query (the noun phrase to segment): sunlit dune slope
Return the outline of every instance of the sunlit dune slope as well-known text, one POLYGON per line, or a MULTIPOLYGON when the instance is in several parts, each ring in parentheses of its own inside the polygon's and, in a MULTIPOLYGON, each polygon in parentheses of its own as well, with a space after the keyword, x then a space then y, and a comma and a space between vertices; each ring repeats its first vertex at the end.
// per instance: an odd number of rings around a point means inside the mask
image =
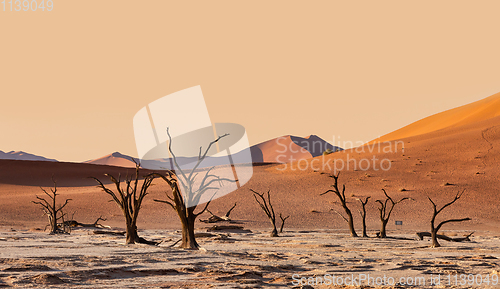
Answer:
POLYGON ((425 118, 410 124, 402 128, 374 140, 370 143, 381 141, 381 142, 395 140, 424 134, 450 127, 455 127, 474 123, 480 121, 490 119, 500 115, 500 92, 491 96, 476 102, 442 112, 425 118))

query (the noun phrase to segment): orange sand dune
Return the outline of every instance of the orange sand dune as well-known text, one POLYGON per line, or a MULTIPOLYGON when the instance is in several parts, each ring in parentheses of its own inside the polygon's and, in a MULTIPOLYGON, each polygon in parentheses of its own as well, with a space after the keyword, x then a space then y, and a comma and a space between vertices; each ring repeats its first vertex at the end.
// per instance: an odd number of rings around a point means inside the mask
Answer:
POLYGON ((91 160, 84 162, 85 163, 93 164, 98 165, 103 165, 114 166, 131 168, 135 168, 136 164, 131 160, 129 156, 124 155, 118 152, 113 153, 97 159, 91 160))
MULTIPOLYGON (((355 197, 372 196, 368 206, 368 227, 372 235, 379 227, 377 199, 382 199, 382 188, 396 199, 407 197, 414 199, 397 205, 392 216, 392 220, 401 220, 404 224, 403 229, 416 230, 428 230, 431 207, 427 195, 441 205, 452 199, 457 192, 465 190, 465 196, 449 210, 444 212, 442 218, 457 217, 472 217, 472 222, 446 225, 445 229, 463 229, 480 232, 481 230, 500 231, 500 208, 498 198, 498 188, 500 184, 500 169, 497 164, 500 160, 500 116, 458 127, 445 128, 441 131, 405 139, 403 151, 401 142, 397 148, 387 149, 388 144, 371 147, 367 146, 285 164, 255 166, 253 178, 238 190, 212 202, 209 210, 221 215, 237 201, 237 206, 231 215, 232 219, 242 222, 243 226, 256 228, 269 227, 269 221, 252 198, 251 189, 263 192, 270 190, 276 214, 291 215, 286 225, 295 228, 322 228, 345 229, 345 223, 334 211, 343 211, 333 194, 319 195, 329 189, 333 180, 327 176, 335 170, 335 160, 349 162, 350 166, 343 169, 340 179, 341 183, 346 185, 346 196, 354 213, 361 207, 355 197), (385 171, 380 168, 381 161, 386 166, 390 161, 390 169, 385 171), (378 165, 366 167, 374 158, 378 165)), ((89 175, 100 175, 107 171, 120 170, 114 167, 80 164, 36 162, 36 166, 25 167, 22 161, 10 161, 6 168, 11 168, 8 179, 16 179, 15 185, 8 185, 4 177, 0 186, 0 225, 22 227, 42 226, 46 221, 36 206, 29 202, 42 191, 34 185, 34 180, 45 181, 45 186, 50 185, 50 174, 54 174, 62 184, 81 179, 89 175), (30 167, 28 177, 22 174, 30 167), (79 174, 77 167, 83 168, 79 174)), ((119 209, 108 196, 94 186, 60 187, 61 198, 72 198, 67 208, 70 213, 76 211, 75 218, 82 222, 92 222, 101 215, 108 219, 107 224, 123 228, 123 218, 119 209)), ((165 199, 164 193, 168 190, 162 181, 157 180, 151 188, 140 215, 138 226, 142 228, 180 228, 178 218, 171 208, 152 199, 165 199)), ((356 228, 360 228, 360 217, 355 213, 356 228)), ((391 220, 388 229, 393 230, 397 229, 391 220)), ((200 218, 209 218, 207 213, 200 218)), ((198 226, 206 226, 200 222, 198 226)))
POLYGON ((269 140, 251 147, 252 157, 254 162, 283 163, 289 162, 294 160, 307 159, 321 155, 325 150, 330 149, 334 150, 337 148, 315 135, 311 135, 304 138, 288 135, 269 140))
MULTIPOLYGON (((290 161, 311 158, 321 155, 325 150, 329 149, 333 150, 338 149, 316 135, 311 135, 304 138, 288 135, 269 140, 250 147, 253 162, 263 163, 285 163, 290 161)), ((130 156, 124 155, 118 152, 113 153, 100 158, 83 162, 90 164, 105 165, 123 167, 134 168, 136 164, 132 161, 130 156)), ((166 168, 169 163, 167 162, 166 168)))
POLYGON ((500 115, 500 92, 491 96, 476 102, 459 107, 436 114, 415 122, 395 131, 385 135, 370 142, 381 142, 395 140, 428 133, 450 127, 455 127, 474 123, 480 121, 490 119, 500 115))
MULTIPOLYGON (((439 205, 450 201, 456 193, 465 190, 465 196, 439 218, 454 218, 471 217, 473 221, 457 224, 447 224, 444 229, 463 229, 479 232, 483 230, 500 232, 500 205, 498 197, 500 182, 500 116, 483 120, 457 126, 452 126, 425 134, 406 138, 396 145, 384 143, 347 150, 324 156, 287 163, 255 166, 253 178, 238 190, 213 201, 209 208, 212 212, 222 215, 237 201, 237 206, 230 216, 246 227, 255 228, 269 227, 269 221, 253 198, 250 189, 265 192, 271 189, 271 197, 277 214, 290 215, 286 226, 294 228, 321 228, 346 229, 345 223, 335 212, 343 211, 333 194, 319 195, 331 188, 332 180, 328 175, 335 171, 335 164, 344 164, 339 182, 346 185, 346 196, 355 216, 355 224, 359 231, 361 223, 360 218, 356 211, 361 207, 355 197, 372 197, 367 207, 368 215, 367 223, 371 236, 379 228, 378 205, 375 200, 383 198, 382 188, 396 199, 410 197, 414 201, 406 201, 398 205, 393 212, 388 230, 396 230, 393 220, 403 221, 403 230, 428 230, 432 207, 427 197, 431 197, 439 205)), ((50 177, 53 173, 61 185, 61 198, 72 198, 67 207, 69 214, 76 211, 75 218, 81 222, 92 222, 101 215, 107 218, 106 224, 123 228, 123 218, 119 209, 107 195, 89 183, 86 177, 94 175, 98 176, 108 172, 125 174, 128 170, 124 168, 83 164, 12 161, 1 161, 0 192, 0 226, 28 227, 41 226, 46 222, 38 207, 30 202, 41 192, 37 185, 50 186, 50 177)), ((170 207, 152 200, 165 198, 167 188, 162 180, 156 180, 145 200, 139 219, 138 228, 164 229, 181 227, 178 218, 170 207)), ((201 218, 209 218, 206 212, 201 218)), ((198 226, 206 226, 200 222, 198 226)))

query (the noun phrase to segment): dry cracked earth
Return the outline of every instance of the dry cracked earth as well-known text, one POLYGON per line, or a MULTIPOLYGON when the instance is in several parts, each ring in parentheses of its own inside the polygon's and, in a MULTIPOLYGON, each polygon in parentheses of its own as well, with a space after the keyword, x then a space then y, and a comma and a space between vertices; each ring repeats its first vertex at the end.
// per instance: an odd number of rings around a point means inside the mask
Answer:
MULTIPOLYGON (((415 283, 417 288, 499 288, 498 281, 500 266, 500 236, 485 233, 473 235, 472 242, 456 243, 441 241, 443 248, 429 248, 429 240, 420 241, 410 232, 392 232, 399 239, 351 238, 343 231, 329 230, 287 230, 278 238, 270 238, 267 231, 262 230, 200 233, 198 240, 203 249, 198 251, 184 250, 169 246, 179 238, 180 233, 176 231, 147 230, 139 232, 144 238, 163 242, 158 246, 140 245, 124 245, 124 236, 98 235, 88 228, 75 230, 69 235, 49 235, 43 232, 23 231, 3 231, 0 236, 0 287, 87 288, 236 288, 380 288, 405 288, 408 284, 390 283, 402 280, 415 283), (466 280, 464 285, 461 274, 475 276, 473 282, 466 280), (372 277, 374 283, 360 279, 372 277), (349 283, 354 276, 355 284, 349 283), (489 285, 485 283, 488 275, 489 285)), ((445 232, 455 236, 466 232, 445 232)))

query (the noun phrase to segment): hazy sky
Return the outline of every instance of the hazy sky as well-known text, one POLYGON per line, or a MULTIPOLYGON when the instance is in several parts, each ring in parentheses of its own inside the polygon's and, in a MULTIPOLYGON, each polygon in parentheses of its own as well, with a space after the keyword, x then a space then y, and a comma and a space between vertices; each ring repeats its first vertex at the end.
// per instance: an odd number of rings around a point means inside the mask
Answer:
POLYGON ((316 134, 328 141, 368 141, 429 115, 484 98, 500 91, 500 1, 341 1, 327 0, 199 1, 53 0, 54 11, 11 11, 0 4, 0 151, 20 150, 64 161, 85 161, 117 151, 136 156, 132 119, 136 112, 147 104, 168 94, 197 85, 201 85, 212 122, 231 122, 245 125, 251 145, 285 134, 301 136, 316 134))

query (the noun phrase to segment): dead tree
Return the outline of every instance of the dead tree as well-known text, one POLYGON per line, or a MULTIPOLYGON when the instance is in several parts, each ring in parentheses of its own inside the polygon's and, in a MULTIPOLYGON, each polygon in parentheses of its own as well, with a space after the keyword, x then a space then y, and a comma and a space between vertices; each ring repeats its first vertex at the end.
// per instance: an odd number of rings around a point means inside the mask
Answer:
POLYGON ((150 176, 146 176, 142 182, 142 185, 139 189, 139 164, 136 163, 135 173, 135 177, 130 176, 125 178, 125 188, 122 188, 121 183, 121 175, 118 176, 118 179, 109 174, 105 174, 116 187, 116 193, 107 187, 98 179, 94 177, 92 178, 97 182, 99 187, 107 194, 111 196, 114 201, 121 209, 125 219, 126 229, 126 244, 144 243, 145 244, 157 244, 143 239, 139 237, 137 231, 137 220, 142 204, 144 197, 148 194, 147 191, 151 184, 154 178, 150 176))
POLYGON ((370 197, 366 197, 364 200, 359 198, 356 199, 361 203, 362 207, 362 211, 359 211, 360 214, 362 218, 362 233, 364 238, 368 238, 367 232, 366 221, 366 204, 367 204, 370 197))
POLYGON ((212 215, 206 220, 200 220, 201 222, 208 223, 213 223, 222 222, 227 221, 225 222, 230 222, 231 220, 229 217, 229 216, 231 212, 236 206, 237 203, 235 203, 226 213, 223 217, 221 217, 214 215, 211 211, 207 209, 206 211, 212 215))
POLYGON ((283 230, 285 222, 290 216, 283 217, 281 213, 280 214, 280 218, 282 222, 280 228, 279 232, 282 233, 283 233, 283 230))
POLYGON ((269 219, 273 227, 273 229, 270 235, 272 237, 278 237, 278 232, 276 226, 276 216, 271 202, 270 195, 270 190, 268 190, 267 195, 267 202, 264 193, 259 193, 253 190, 254 189, 249 189, 253 192, 253 195, 256 201, 265 213, 269 219))
MULTIPOLYGON (((465 237, 460 237, 454 238, 446 236, 447 235, 436 234, 436 238, 439 239, 445 240, 451 242, 465 242, 465 241, 469 242, 471 241, 470 238, 474 232, 473 232, 469 234, 464 236, 465 237)), ((431 237, 432 239, 432 234, 428 232, 417 232, 416 235, 420 238, 418 239, 423 240, 425 236, 426 237, 431 237)))
POLYGON ((380 211, 381 228, 379 232, 377 235, 378 238, 386 238, 387 236, 386 231, 386 227, 389 220, 392 212, 395 206, 405 200, 409 200, 411 198, 405 197, 396 202, 386 193, 385 189, 382 189, 386 197, 386 199, 383 203, 381 200, 375 200, 380 204, 379 213, 380 211))
POLYGON ((41 187, 40 188, 49 198, 48 200, 37 195, 36 198, 40 201, 32 201, 33 203, 41 206, 43 211, 47 216, 49 221, 50 233, 51 234, 68 233, 69 227, 64 226, 64 220, 65 214, 62 210, 68 203, 72 199, 66 199, 63 205, 59 205, 57 208, 56 199, 59 194, 57 194, 57 186, 56 182, 52 176, 52 180, 54 184, 54 189, 51 188, 51 194, 41 187), (59 219, 62 222, 58 223, 59 219))
POLYGON ((333 192, 339 199, 341 203, 341 205, 347 215, 347 219, 344 216, 337 212, 348 224, 351 236, 354 237, 358 237, 354 227, 354 223, 352 213, 350 209, 348 208, 346 199, 345 194, 345 184, 344 184, 341 192, 339 189, 338 184, 338 180, 340 173, 338 171, 337 175, 333 174, 328 177, 330 177, 334 179, 334 184, 330 186, 334 188, 332 189, 331 189, 320 195, 324 195, 330 192, 333 192))
POLYGON ((226 181, 233 182, 235 181, 211 174, 213 167, 207 170, 201 182, 198 186, 195 185, 196 171, 207 155, 211 147, 228 134, 220 136, 215 140, 210 143, 202 155, 202 146, 200 149, 198 160, 190 172, 185 172, 179 165, 176 157, 172 149, 172 138, 167 127, 167 134, 169 138, 169 144, 168 148, 177 171, 168 170, 165 174, 155 173, 150 175, 162 178, 169 186, 172 195, 169 194, 169 191, 164 191, 168 200, 159 200, 155 199, 154 201, 164 203, 173 208, 177 213, 181 222, 182 228, 182 241, 180 247, 187 249, 198 249, 199 245, 196 240, 194 229, 196 218, 206 211, 215 193, 212 196, 212 197, 199 212, 194 213, 202 196, 209 190, 217 190, 218 188, 213 186, 213 183, 226 181), (184 193, 184 196, 179 187, 180 182, 184 193))
POLYGON ((69 227, 82 227, 101 228, 112 228, 109 226, 103 225, 99 223, 100 220, 105 221, 107 220, 101 217, 103 216, 100 216, 95 222, 91 224, 87 223, 81 223, 73 219, 71 220, 65 221, 64 224, 69 227))
POLYGON ((433 207, 433 214, 431 220, 431 235, 432 243, 431 247, 439 247, 441 246, 437 240, 438 238, 438 232, 444 224, 454 222, 460 222, 472 220, 470 218, 454 219, 450 219, 440 222, 436 227, 435 224, 435 220, 438 214, 440 213, 446 208, 450 206, 460 199, 465 191, 465 190, 460 193, 460 192, 457 193, 455 197, 451 202, 447 203, 444 205, 439 209, 437 209, 437 206, 433 200, 429 197, 428 198, 431 203, 432 203, 433 207))

